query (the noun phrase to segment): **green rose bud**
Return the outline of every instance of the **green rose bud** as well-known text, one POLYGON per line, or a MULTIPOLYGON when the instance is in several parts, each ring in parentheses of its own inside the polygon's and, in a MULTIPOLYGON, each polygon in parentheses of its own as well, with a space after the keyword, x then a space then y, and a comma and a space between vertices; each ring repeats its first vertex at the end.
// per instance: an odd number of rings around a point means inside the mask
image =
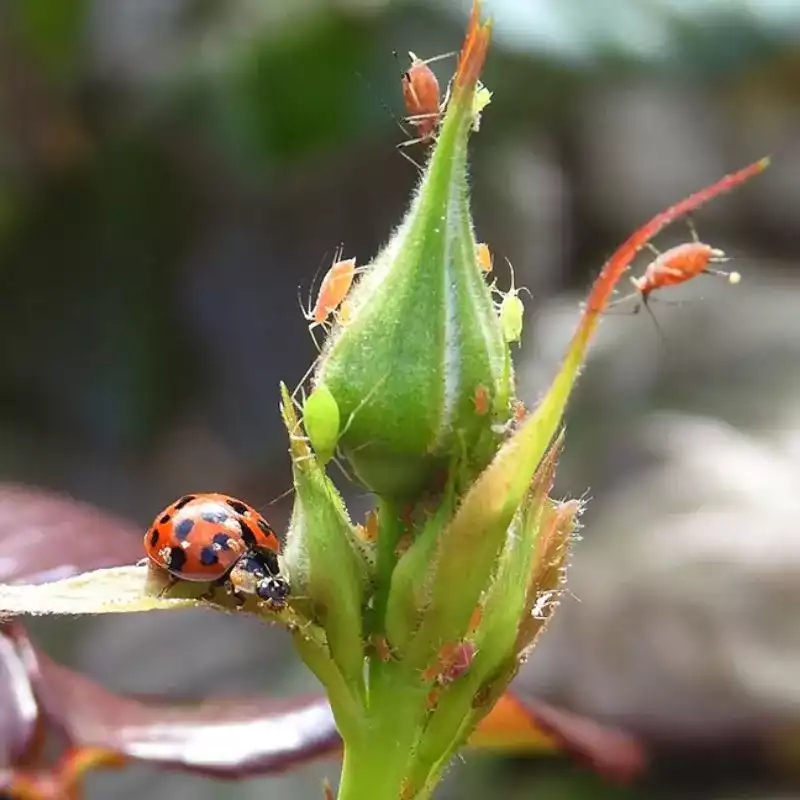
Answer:
POLYGON ((455 456, 477 471, 486 466, 498 439, 493 427, 506 422, 513 388, 512 369, 504 332, 479 263, 471 220, 467 174, 467 143, 479 110, 483 110, 490 96, 484 88, 476 103, 476 84, 488 40, 488 23, 477 45, 481 50, 466 54, 464 62, 469 68, 458 72, 435 149, 407 215, 386 247, 364 271, 348 299, 349 323, 334 329, 315 372, 315 386, 324 385, 334 398, 343 420, 350 420, 340 434, 339 445, 361 481, 382 497, 402 501, 428 485, 438 469, 447 469, 455 456))

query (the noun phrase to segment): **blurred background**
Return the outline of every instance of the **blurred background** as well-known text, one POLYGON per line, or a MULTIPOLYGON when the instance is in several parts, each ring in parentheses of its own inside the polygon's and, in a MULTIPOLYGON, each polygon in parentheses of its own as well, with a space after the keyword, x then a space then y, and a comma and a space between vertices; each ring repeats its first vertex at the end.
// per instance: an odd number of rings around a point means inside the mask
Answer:
MULTIPOLYGON (((643 786, 618 790, 561 760, 468 756, 451 770, 443 798, 751 798, 800 797, 800 535, 800 271, 800 4, 791 0, 486 0, 496 28, 484 79, 495 95, 471 147, 477 237, 491 245, 501 286, 506 286, 506 256, 530 291, 523 348, 515 351, 521 398, 532 405, 553 374, 578 315, 578 302, 608 255, 640 223, 684 195, 767 153, 775 157, 769 172, 695 216, 700 236, 730 253, 744 280, 737 288, 704 276, 670 297, 681 305, 654 304, 666 343, 646 315, 608 315, 571 409, 567 449, 557 484, 563 496, 591 496, 564 606, 517 683, 518 689, 640 733, 659 755, 643 786)), ((388 111, 401 118, 400 76, 408 49, 425 58, 459 47, 468 11, 467 0, 414 3, 397 0, 0 0, 0 479, 54 488, 147 525, 160 509, 187 491, 227 491, 263 509, 279 529, 287 522, 292 498, 268 504, 290 486, 285 443, 277 411, 279 380, 295 385, 315 354, 296 300, 342 241, 346 255, 367 263, 401 218, 418 174, 394 149, 405 138, 388 111)), ((286 694, 315 686, 281 633, 250 620, 194 613, 46 622, 31 627, 44 648, 115 689, 192 698, 249 691, 286 694)), ((137 768, 91 779, 90 797, 318 797, 321 775, 337 776, 336 764, 321 764, 286 778, 228 784, 137 768)), ((680 222, 658 240, 664 248, 689 238, 680 222)), ((433 65, 444 87, 454 62, 433 65)), ((350 487, 355 508, 369 502, 350 487)))

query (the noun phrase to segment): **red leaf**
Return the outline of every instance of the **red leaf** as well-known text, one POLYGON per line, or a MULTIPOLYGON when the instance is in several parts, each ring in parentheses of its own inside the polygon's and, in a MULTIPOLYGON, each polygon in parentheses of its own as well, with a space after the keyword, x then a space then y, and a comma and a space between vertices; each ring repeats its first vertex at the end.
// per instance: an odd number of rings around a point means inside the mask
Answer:
POLYGON ((25 758, 34 744, 39 714, 34 694, 25 664, 12 639, 0 634, 0 767, 8 767, 25 758))
POLYGON ((279 773, 312 760, 338 754, 341 744, 327 700, 322 695, 278 700, 255 696, 215 700, 193 705, 180 705, 138 699, 115 694, 79 674, 58 665, 32 646, 21 629, 16 629, 13 635, 31 677, 34 692, 44 715, 63 732, 72 745, 83 747, 100 747, 113 750, 129 758, 218 777, 238 777, 279 773))
POLYGON ((41 583, 69 577, 90 570, 132 563, 142 556, 142 532, 135 525, 72 499, 42 490, 7 484, 0 486, 0 583, 22 582, 41 583))
POLYGON ((552 706, 536 699, 518 696, 508 692, 499 702, 514 705, 527 716, 527 722, 552 738, 564 751, 585 762, 593 769, 608 778, 627 782, 641 774, 646 769, 647 759, 645 749, 635 738, 620 730, 607 726, 588 718, 552 706))

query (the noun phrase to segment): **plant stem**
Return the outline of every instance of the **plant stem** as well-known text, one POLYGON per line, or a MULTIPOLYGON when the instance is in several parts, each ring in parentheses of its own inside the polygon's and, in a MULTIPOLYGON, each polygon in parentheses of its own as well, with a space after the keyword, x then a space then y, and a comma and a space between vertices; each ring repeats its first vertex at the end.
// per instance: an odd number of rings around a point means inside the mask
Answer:
POLYGON ((404 676, 396 664, 388 665, 373 662, 369 712, 366 724, 358 737, 345 737, 345 751, 338 800, 399 800, 408 774, 415 745, 425 718, 425 690, 415 685, 404 684, 404 676))

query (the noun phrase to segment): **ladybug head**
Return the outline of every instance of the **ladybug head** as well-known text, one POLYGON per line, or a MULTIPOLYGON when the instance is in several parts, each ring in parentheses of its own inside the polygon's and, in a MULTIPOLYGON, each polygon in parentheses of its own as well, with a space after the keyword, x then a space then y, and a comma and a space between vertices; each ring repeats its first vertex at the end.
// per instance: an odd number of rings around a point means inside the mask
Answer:
POLYGON ((259 598, 268 602, 275 608, 282 608, 285 604, 286 599, 290 593, 290 587, 288 583, 284 578, 277 576, 270 576, 259 581, 257 587, 256 592, 259 598))

